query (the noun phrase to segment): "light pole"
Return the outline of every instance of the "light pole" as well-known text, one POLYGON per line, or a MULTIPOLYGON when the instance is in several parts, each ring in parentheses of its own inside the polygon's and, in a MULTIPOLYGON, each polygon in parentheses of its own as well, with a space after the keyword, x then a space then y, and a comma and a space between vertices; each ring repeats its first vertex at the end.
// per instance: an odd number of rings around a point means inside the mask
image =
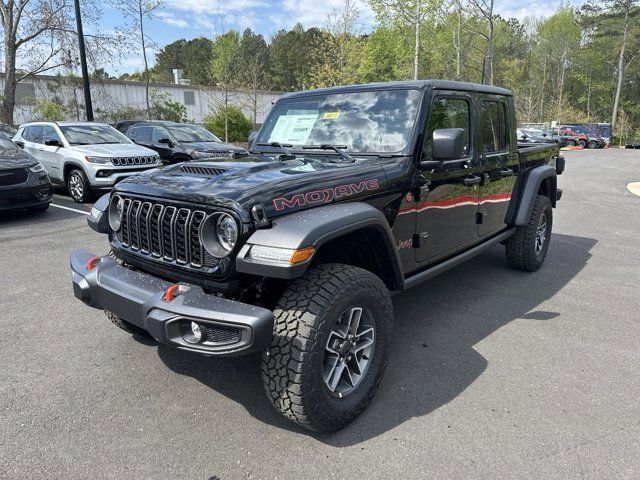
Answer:
POLYGON ((80 59, 81 65, 85 103, 86 115, 87 121, 92 121, 94 120, 91 96, 89 78, 86 59, 86 55, 82 23, 80 5, 79 0, 74 0, 76 17, 80 59))

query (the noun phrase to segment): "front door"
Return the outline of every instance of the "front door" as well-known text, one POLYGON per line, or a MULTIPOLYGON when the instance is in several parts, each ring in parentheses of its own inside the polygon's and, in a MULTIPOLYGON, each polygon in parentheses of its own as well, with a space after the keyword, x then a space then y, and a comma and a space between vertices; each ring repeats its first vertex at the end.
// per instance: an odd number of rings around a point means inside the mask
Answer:
POLYGON ((63 142, 55 128, 49 125, 44 125, 42 128, 42 143, 40 153, 40 160, 43 165, 51 177, 59 180, 63 180, 62 163, 62 153, 63 147, 60 146, 46 145, 47 141, 57 140, 61 146, 63 142))
POLYGON ((472 106, 471 99, 466 95, 459 92, 441 92, 435 94, 431 101, 422 152, 422 160, 433 160, 431 150, 434 130, 445 128, 461 128, 465 130, 464 137, 466 144, 462 158, 443 162, 441 166, 429 172, 421 172, 428 184, 421 189, 416 207, 416 238, 418 242, 416 250, 416 261, 434 263, 471 244, 477 239, 476 217, 478 206, 479 184, 480 178, 468 174, 474 159, 472 106))
POLYGON ((499 232, 506 226, 505 218, 515 184, 519 164, 517 150, 510 154, 510 124, 507 112, 509 112, 505 97, 484 96, 479 104, 478 129, 478 149, 481 153, 478 169, 482 176, 478 213, 478 235, 483 236, 499 232))

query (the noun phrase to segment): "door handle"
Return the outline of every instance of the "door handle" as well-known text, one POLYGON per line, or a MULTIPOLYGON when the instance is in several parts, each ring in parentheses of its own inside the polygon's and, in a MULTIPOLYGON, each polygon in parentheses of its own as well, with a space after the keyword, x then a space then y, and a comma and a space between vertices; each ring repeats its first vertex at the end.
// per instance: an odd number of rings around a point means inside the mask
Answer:
POLYGON ((506 168, 500 170, 500 175, 503 177, 509 176, 513 176, 514 175, 514 171, 512 169, 506 168))
POLYGON ((482 179, 481 178, 480 176, 468 176, 463 179, 463 184, 467 186, 475 185, 480 183, 482 179))

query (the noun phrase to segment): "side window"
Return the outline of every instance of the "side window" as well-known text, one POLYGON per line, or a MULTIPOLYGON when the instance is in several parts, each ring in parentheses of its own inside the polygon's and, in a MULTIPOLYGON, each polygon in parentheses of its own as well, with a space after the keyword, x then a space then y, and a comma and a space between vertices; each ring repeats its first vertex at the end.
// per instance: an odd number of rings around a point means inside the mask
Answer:
POLYGON ((32 127, 26 127, 22 130, 21 135, 22 139, 23 139, 26 141, 30 141, 30 128, 32 127))
POLYGON ((431 159, 433 136, 433 132, 438 129, 451 128, 460 128, 464 129, 464 141, 465 145, 464 154, 465 156, 471 153, 470 134, 470 106, 468 101, 464 99, 441 97, 434 100, 431 105, 423 147, 423 155, 425 159, 431 159))
POLYGON ((36 126, 31 126, 30 125, 28 134, 29 136, 28 141, 42 144, 43 142, 42 133, 43 127, 40 125, 34 125, 36 126))
POLYGON ((504 151, 508 149, 506 115, 505 104, 501 102, 491 101, 485 101, 482 103, 481 124, 481 129, 480 133, 482 141, 482 152, 487 153, 504 151))
POLYGON ((137 140, 138 138, 138 131, 139 129, 135 127, 131 128, 130 128, 127 130, 125 135, 130 138, 133 139, 137 140))
POLYGON ((141 127, 137 129, 136 134, 136 140, 143 142, 149 142, 151 139, 151 127, 141 127))
POLYGON ((169 136, 165 129, 161 127, 153 127, 151 140, 155 143, 159 142, 162 139, 167 139, 170 137, 169 136))
POLYGON ((58 134, 54 128, 50 126, 43 126, 42 129, 42 143, 45 143, 50 140, 56 140, 60 142, 61 144, 60 138, 58 134))

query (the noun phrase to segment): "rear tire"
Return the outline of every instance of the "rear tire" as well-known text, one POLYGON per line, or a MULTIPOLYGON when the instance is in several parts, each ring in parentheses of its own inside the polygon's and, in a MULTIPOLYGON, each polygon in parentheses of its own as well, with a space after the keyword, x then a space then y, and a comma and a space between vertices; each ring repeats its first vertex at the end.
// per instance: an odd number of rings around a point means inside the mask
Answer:
POLYGON ((74 169, 69 172, 67 179, 67 188, 70 195, 73 200, 78 203, 84 203, 93 200, 93 194, 91 190, 91 186, 86 176, 82 170, 78 169, 74 169))
POLYGON ((342 429, 357 417, 366 407, 375 393, 385 370, 391 343, 393 311, 389 292, 380 277, 360 268, 336 264, 326 264, 314 268, 292 282, 279 301, 275 311, 274 337, 262 357, 262 377, 266 393, 274 407, 287 418, 310 430, 327 433, 342 429))
POLYGON ((137 335, 151 338, 150 334, 146 331, 122 319, 122 318, 107 310, 105 310, 105 314, 111 321, 115 325, 126 332, 130 334, 137 335))
POLYGON ((528 223, 524 226, 520 226, 516 228, 516 233, 505 242, 505 247, 507 262, 513 268, 519 270, 533 272, 540 268, 545 258, 549 246, 552 229, 552 207, 550 199, 547 196, 537 195, 528 223))
POLYGON ((583 148, 587 148, 587 143, 586 141, 581 139, 581 140, 578 141, 578 145, 583 148))

